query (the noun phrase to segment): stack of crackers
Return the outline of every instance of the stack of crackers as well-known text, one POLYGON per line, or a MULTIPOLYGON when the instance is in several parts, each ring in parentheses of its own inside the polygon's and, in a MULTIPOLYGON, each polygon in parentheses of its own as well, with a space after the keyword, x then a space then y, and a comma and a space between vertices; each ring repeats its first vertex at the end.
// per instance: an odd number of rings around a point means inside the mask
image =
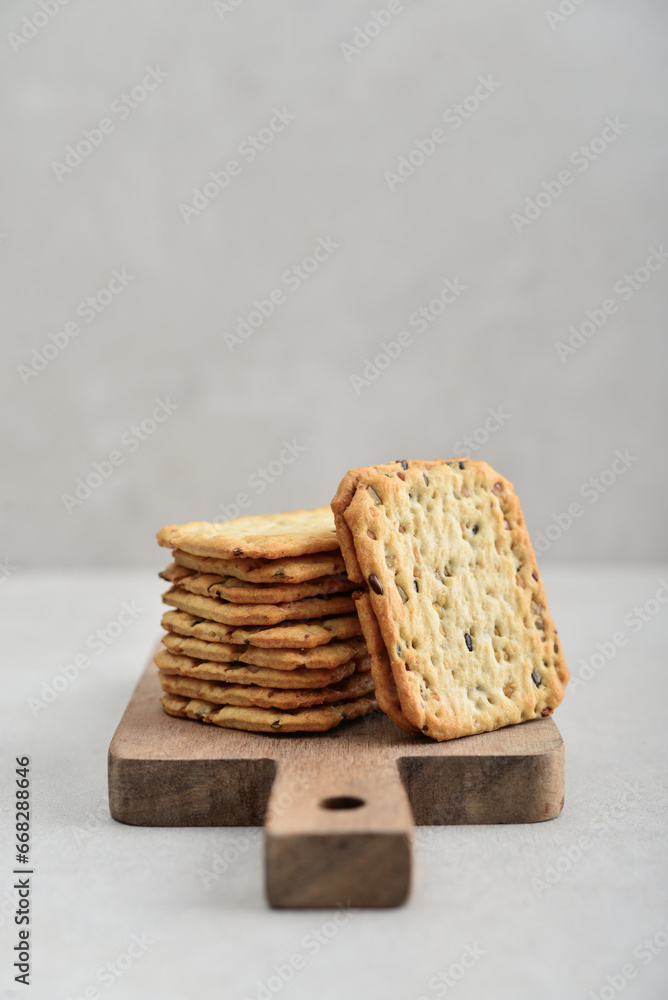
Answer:
POLYGON ((168 713, 240 729, 275 732, 323 731, 380 707, 403 731, 444 741, 550 715, 561 702, 569 676, 514 486, 484 462, 461 459, 404 461, 352 470, 343 478, 330 508, 242 518, 220 524, 198 522, 161 529, 159 543, 173 549, 174 561, 161 575, 173 585, 162 599, 175 609, 164 616, 165 645, 156 658, 165 695, 161 702, 168 713))
POLYGON ((172 585, 161 599, 172 608, 161 620, 167 635, 155 659, 164 693, 162 704, 167 713, 231 728, 270 733, 324 731, 377 709, 370 661, 352 593, 358 586, 347 578, 330 507, 271 515, 249 516, 219 523, 199 522, 167 526, 158 533, 159 544, 172 550, 173 561, 160 575, 172 585))

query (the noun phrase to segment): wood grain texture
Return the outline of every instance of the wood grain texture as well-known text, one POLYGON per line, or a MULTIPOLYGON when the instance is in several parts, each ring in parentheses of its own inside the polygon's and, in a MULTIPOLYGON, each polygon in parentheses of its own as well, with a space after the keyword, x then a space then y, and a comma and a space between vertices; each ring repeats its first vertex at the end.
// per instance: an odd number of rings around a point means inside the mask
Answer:
POLYGON ((408 799, 395 765, 391 760, 368 767, 366 761, 357 754, 345 754, 330 758, 281 760, 267 810, 265 840, 265 871, 267 894, 270 904, 281 907, 318 907, 335 905, 361 907, 399 905, 405 901, 410 890, 412 817, 408 799))
POLYGON ((440 743, 406 734, 379 712, 324 733, 280 735, 245 733, 167 716, 159 704, 160 688, 155 665, 148 664, 114 736, 109 751, 109 799, 112 818, 124 823, 153 826, 238 826, 266 824, 266 888, 273 906, 393 906, 404 902, 410 888, 412 822, 428 825, 537 822, 557 817, 564 801, 564 744, 552 718, 540 719, 492 732, 440 743), (327 808, 321 802, 343 798, 362 800, 357 808, 327 808))

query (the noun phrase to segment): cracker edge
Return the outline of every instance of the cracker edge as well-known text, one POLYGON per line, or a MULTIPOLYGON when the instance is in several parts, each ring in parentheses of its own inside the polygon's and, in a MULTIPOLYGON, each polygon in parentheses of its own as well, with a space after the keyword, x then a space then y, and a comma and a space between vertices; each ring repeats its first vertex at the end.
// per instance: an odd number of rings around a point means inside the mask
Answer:
MULTIPOLYGON (((195 677, 194 675, 180 672, 186 668, 183 661, 189 661, 188 666, 194 663, 194 669, 205 667, 226 669, 237 666, 251 673, 254 665, 238 661, 230 663, 200 659, 186 654, 174 653, 166 647, 161 646, 155 655, 153 661, 161 674, 182 676, 194 679, 222 683, 245 684, 237 679, 225 681, 218 677, 195 677)), ((281 690, 295 690, 301 687, 309 689, 304 677, 299 676, 300 685, 294 685, 294 671, 277 671, 273 668, 264 666, 257 669, 280 675, 269 680, 274 683, 258 683, 256 679, 246 682, 249 686, 264 687, 268 686, 281 690), (284 688, 280 686, 280 680, 289 682, 284 688)), ((323 672, 330 677, 317 678, 320 684, 313 684, 314 688, 320 686, 324 687, 332 683, 339 683, 358 672, 356 660, 352 659, 333 668, 323 668, 323 672)), ((309 680, 313 681, 316 671, 309 671, 309 680)), ((365 671, 359 671, 362 675, 365 671)))
MULTIPOLYGON (((352 720, 377 710, 377 701, 372 698, 362 698, 347 702, 324 706, 314 707, 334 710, 327 716, 331 724, 307 727, 299 726, 299 720, 293 717, 300 712, 310 712, 314 709, 298 709, 286 714, 291 715, 293 719, 288 719, 277 728, 265 723, 247 723, 243 725, 236 724, 224 726, 220 721, 216 721, 209 717, 225 707, 231 708, 235 706, 217 706, 212 703, 189 699, 174 695, 165 695, 160 701, 166 713, 176 717, 185 718, 217 725, 221 727, 253 732, 261 732, 274 735, 282 733, 324 732, 336 727, 344 720, 352 720), (210 710, 203 714, 195 714, 195 710, 191 709, 192 714, 187 714, 191 704, 205 706, 210 710), (340 713, 335 710, 342 707, 340 713), (177 700, 180 704, 174 704, 177 700)), ((272 713, 272 709, 259 709, 258 711, 272 713)), ((253 711, 249 709, 238 709, 238 711, 253 711)))
MULTIPOLYGON (((504 515, 511 527, 511 549, 515 552, 521 549, 530 569, 538 575, 538 581, 532 579, 531 596, 542 607, 541 616, 551 642, 559 644, 553 667, 557 682, 546 706, 550 716, 563 699, 570 674, 563 655, 562 645, 552 618, 530 536, 524 520, 520 502, 512 483, 485 462, 462 458, 455 458, 431 463, 407 462, 409 468, 432 468, 436 465, 466 461, 467 465, 475 467, 482 479, 499 481, 503 483, 501 504, 504 515)), ((372 594, 367 590, 369 613, 364 612, 366 621, 360 617, 363 628, 368 628, 372 643, 364 632, 370 648, 380 640, 387 660, 387 667, 380 666, 382 655, 372 654, 372 661, 377 663, 377 692, 388 693, 387 677, 383 678, 383 670, 389 669, 393 676, 401 716, 417 731, 437 740, 445 740, 468 735, 457 731, 456 722, 453 716, 452 728, 422 705, 415 686, 407 681, 406 671, 396 667, 388 653, 376 607, 381 611, 382 617, 387 617, 387 607, 381 596, 372 594)), ((344 518, 365 471, 377 475, 390 466, 353 470, 357 474, 352 481, 355 485, 348 505, 343 514, 344 518)), ((355 538, 346 518, 350 538, 355 538)), ((366 588, 366 582, 360 567, 360 573, 366 588)), ((355 552, 355 561, 359 568, 358 556, 355 552)), ((392 471, 398 471, 394 462, 392 471)))
MULTIPOLYGON (((345 518, 345 512, 351 502, 357 487, 364 473, 373 472, 382 474, 386 470, 393 472, 404 471, 404 464, 401 460, 383 465, 362 467, 350 470, 342 479, 335 495, 331 502, 331 508, 334 515, 336 533, 344 560, 348 577, 358 583, 366 583, 357 556, 355 548, 353 534, 345 518)), ((438 459, 436 460, 405 460, 406 468, 431 468, 451 460, 438 459)))
POLYGON ((378 622, 372 609, 369 594, 364 591, 357 600, 358 614, 361 622, 371 661, 371 672, 379 707, 396 725, 410 735, 420 735, 420 730, 411 723, 402 713, 397 690, 386 649, 382 639, 378 622))
MULTIPOLYGON (((247 535, 246 539, 220 535, 205 536, 202 540, 188 541, 183 545, 183 538, 174 544, 173 538, 178 537, 180 529, 196 525, 205 526, 215 522, 194 521, 181 524, 167 524, 156 533, 158 545, 172 549, 177 548, 194 555, 208 555, 220 558, 255 558, 274 559, 337 550, 339 545, 335 531, 322 531, 309 535, 305 532, 287 532, 283 533, 247 535)), ((251 515, 260 518, 270 516, 308 514, 327 509, 323 507, 276 512, 270 515, 251 515)))

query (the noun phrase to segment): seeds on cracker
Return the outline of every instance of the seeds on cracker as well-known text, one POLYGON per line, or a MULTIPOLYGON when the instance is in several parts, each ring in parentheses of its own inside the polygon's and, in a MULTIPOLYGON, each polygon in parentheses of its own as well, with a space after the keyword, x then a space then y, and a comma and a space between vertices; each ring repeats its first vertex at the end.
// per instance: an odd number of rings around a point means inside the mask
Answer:
POLYGON ((199 679, 191 675, 187 677, 177 674, 161 674, 161 683, 163 690, 169 693, 209 701, 219 705, 228 705, 285 709, 289 710, 338 702, 342 700, 367 696, 373 692, 373 682, 370 675, 353 674, 340 681, 319 687, 283 689, 253 684, 236 684, 218 680, 199 679))
POLYGON ((167 526, 158 534, 159 543, 172 549, 174 562, 159 574, 173 585, 162 600, 176 609, 163 615, 164 647, 155 657, 165 694, 161 702, 167 713, 232 728, 261 732, 323 731, 376 709, 370 663, 351 591, 360 587, 346 577, 330 509, 320 509, 241 518, 221 524, 199 522, 167 526))
MULTIPOLYGON (((269 649, 244 643, 240 644, 224 642, 208 641, 174 631, 168 631, 162 641, 170 652, 193 657, 202 660, 221 662, 240 662, 290 671, 297 669, 324 669, 333 668, 353 660, 357 663, 357 669, 367 669, 368 659, 365 642, 361 639, 336 640, 308 649, 275 648, 269 649)), ((171 630, 172 623, 166 623, 171 630)))
POLYGON ((264 732, 323 732, 335 727, 345 719, 354 719, 377 710, 377 703, 373 697, 363 697, 333 704, 300 709, 292 711, 251 707, 221 706, 206 701, 165 694, 161 703, 168 714, 195 719, 227 728, 264 732))
POLYGON ((362 625, 372 658, 372 670, 380 703, 406 731, 420 730, 437 739, 448 739, 551 714, 562 698, 569 674, 562 657, 518 501, 511 485, 484 463, 457 459, 444 462, 405 462, 350 471, 343 480, 332 504, 349 578, 367 582, 368 592, 358 602, 362 625))
POLYGON ((201 573, 174 562, 159 574, 163 579, 192 593, 217 598, 224 602, 239 604, 269 604, 288 603, 310 597, 318 597, 325 599, 333 595, 347 593, 354 589, 355 585, 342 573, 300 583, 286 583, 279 581, 268 583, 253 583, 211 573, 201 573))
POLYGON ((360 636, 362 631, 357 613, 339 616, 324 617, 303 622, 289 622, 271 626, 251 626, 239 628, 204 619, 194 619, 195 625, 189 624, 190 615, 176 611, 163 616, 163 626, 184 635, 189 635, 209 641, 226 642, 268 649, 309 649, 327 644, 334 640, 345 640, 360 636))
POLYGON ((323 595, 290 602, 282 602, 275 604, 236 604, 216 598, 194 594, 180 587, 173 587, 162 596, 164 603, 192 613, 196 615, 206 615, 207 619, 228 625, 247 626, 274 625, 284 621, 318 618, 329 613, 334 614, 343 614, 354 610, 354 603, 348 595, 323 595))
POLYGON ((314 509, 293 511, 270 515, 255 515, 241 517, 223 522, 191 522, 181 525, 167 525, 156 535, 160 545, 198 555, 219 558, 236 558, 241 557, 274 559, 337 550, 339 546, 336 536, 331 509, 324 507, 314 509))
POLYGON ((345 565, 339 550, 273 559, 259 558, 254 559, 241 557, 228 559, 194 555, 176 548, 172 553, 175 562, 201 573, 212 573, 236 578, 251 583, 302 583, 312 580, 344 573, 345 565))
POLYGON ((337 683, 353 674, 366 672, 358 670, 358 661, 352 660, 332 668, 318 669, 297 668, 289 671, 249 663, 207 661, 161 649, 155 656, 155 664, 163 674, 176 675, 211 681, 222 681, 238 684, 248 684, 279 689, 318 688, 337 683))

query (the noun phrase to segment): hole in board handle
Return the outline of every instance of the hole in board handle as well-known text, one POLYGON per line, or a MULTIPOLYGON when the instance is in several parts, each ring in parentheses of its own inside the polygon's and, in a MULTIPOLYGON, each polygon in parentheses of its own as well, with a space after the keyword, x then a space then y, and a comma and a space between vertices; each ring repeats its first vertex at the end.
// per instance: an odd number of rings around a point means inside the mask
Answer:
POLYGON ((352 796, 335 796, 322 800, 319 804, 321 808, 333 810, 346 809, 355 809, 366 805, 365 800, 352 796))

